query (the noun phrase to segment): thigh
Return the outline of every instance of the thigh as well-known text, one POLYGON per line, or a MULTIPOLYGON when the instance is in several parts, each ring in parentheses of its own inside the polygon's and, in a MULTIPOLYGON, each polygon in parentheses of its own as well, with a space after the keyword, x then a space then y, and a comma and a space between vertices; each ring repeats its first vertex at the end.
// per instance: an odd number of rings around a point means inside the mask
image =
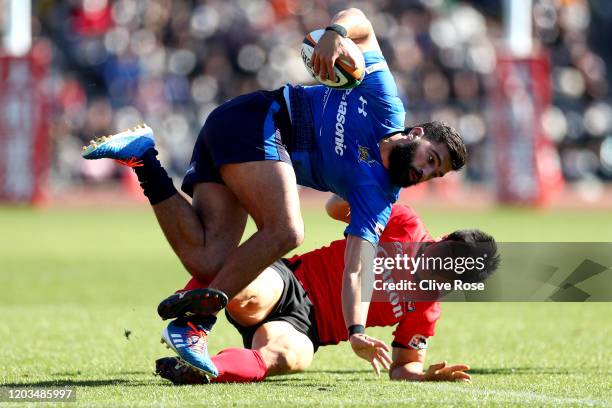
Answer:
POLYGON ((261 323, 272 311, 281 298, 284 288, 284 283, 282 279, 273 268, 268 267, 252 282, 244 289, 231 299, 226 308, 231 318, 240 325, 246 327, 255 325, 261 323))
POLYGON ((220 171, 224 182, 231 190, 245 209, 253 218, 260 230, 263 226, 276 227, 290 227, 303 231, 303 222, 300 212, 299 199, 295 174, 291 165, 282 161, 255 161, 251 162, 228 164, 221 166, 220 171))
POLYGON ((204 245, 206 252, 218 259, 223 259, 233 250, 237 247, 242 237, 246 225, 247 213, 231 190, 224 184, 214 183, 196 183, 193 189, 193 199, 192 204, 204 228, 204 245))
POLYGON ((264 324, 255 332, 252 343, 252 349, 257 350, 261 353, 264 360, 268 368, 268 375, 279 375, 303 371, 311 364, 314 353, 314 347, 311 340, 304 334, 298 331, 290 324, 284 321, 272 321, 264 324))

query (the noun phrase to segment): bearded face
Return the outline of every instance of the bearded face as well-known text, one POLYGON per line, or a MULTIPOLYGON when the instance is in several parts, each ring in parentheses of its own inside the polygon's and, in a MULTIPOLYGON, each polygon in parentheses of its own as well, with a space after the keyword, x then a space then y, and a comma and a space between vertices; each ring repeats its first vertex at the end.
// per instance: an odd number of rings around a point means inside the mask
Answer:
POLYGON ((394 146, 389 155, 389 166, 388 170, 392 183, 398 186, 407 187, 415 185, 422 181, 423 173, 415 167, 414 162, 417 149, 419 145, 419 140, 417 139, 412 141, 394 146))

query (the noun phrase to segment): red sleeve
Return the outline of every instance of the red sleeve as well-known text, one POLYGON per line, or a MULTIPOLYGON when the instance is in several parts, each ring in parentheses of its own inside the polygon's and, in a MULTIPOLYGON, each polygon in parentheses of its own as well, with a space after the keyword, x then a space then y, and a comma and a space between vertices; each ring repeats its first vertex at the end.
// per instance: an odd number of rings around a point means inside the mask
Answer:
POLYGON ((390 217, 383 233, 380 238, 380 242, 401 242, 405 243, 412 242, 421 242, 429 240, 430 236, 418 214, 408 206, 393 204, 390 217))
POLYGON ((435 335, 435 325, 441 314, 441 310, 439 302, 416 302, 414 311, 407 313, 397 326, 394 332, 394 343, 402 347, 419 349, 427 347, 427 338, 435 335))

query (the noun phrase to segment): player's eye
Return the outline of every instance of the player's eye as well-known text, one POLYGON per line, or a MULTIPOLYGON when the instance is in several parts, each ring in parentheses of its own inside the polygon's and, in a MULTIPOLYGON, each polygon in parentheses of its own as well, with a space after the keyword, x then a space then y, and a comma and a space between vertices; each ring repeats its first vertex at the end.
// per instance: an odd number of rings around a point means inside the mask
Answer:
POLYGON ((434 164, 434 159, 433 155, 430 155, 428 159, 429 163, 434 164))

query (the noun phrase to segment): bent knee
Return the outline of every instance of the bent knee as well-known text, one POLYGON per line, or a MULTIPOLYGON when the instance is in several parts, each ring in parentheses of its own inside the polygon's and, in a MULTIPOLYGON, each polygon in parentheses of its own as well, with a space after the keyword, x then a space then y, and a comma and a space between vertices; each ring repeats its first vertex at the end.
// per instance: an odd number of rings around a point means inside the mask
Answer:
POLYGON ((283 352, 282 352, 279 358, 280 360, 280 365, 284 367, 287 372, 294 373, 303 371, 307 369, 311 362, 312 358, 304 353, 300 353, 292 350, 288 350, 283 352))
POLYGON ((280 375, 301 372, 306 370, 309 366, 312 360, 312 353, 306 353, 302 351, 298 351, 287 348, 273 349, 275 348, 265 348, 260 351, 268 368, 270 375, 280 375))
POLYGON ((267 314, 267 310, 265 310, 261 307, 260 300, 255 296, 242 295, 240 294, 230 300, 227 305, 226 309, 230 316, 239 324, 243 326, 251 326, 259 323, 263 321, 267 314))
POLYGON ((272 239, 276 246, 280 255, 281 256, 301 245, 304 240, 304 229, 303 225, 291 225, 278 228, 276 228, 271 231, 272 239))
POLYGON ((294 249, 298 247, 303 243, 304 239, 304 231, 303 227, 291 227, 286 229, 283 233, 281 238, 281 242, 285 245, 287 252, 294 249))
POLYGON ((191 251, 187 253, 180 254, 179 257, 183 265, 193 277, 203 282, 209 281, 213 279, 222 267, 222 261, 210 257, 206 257, 199 251, 191 251))

